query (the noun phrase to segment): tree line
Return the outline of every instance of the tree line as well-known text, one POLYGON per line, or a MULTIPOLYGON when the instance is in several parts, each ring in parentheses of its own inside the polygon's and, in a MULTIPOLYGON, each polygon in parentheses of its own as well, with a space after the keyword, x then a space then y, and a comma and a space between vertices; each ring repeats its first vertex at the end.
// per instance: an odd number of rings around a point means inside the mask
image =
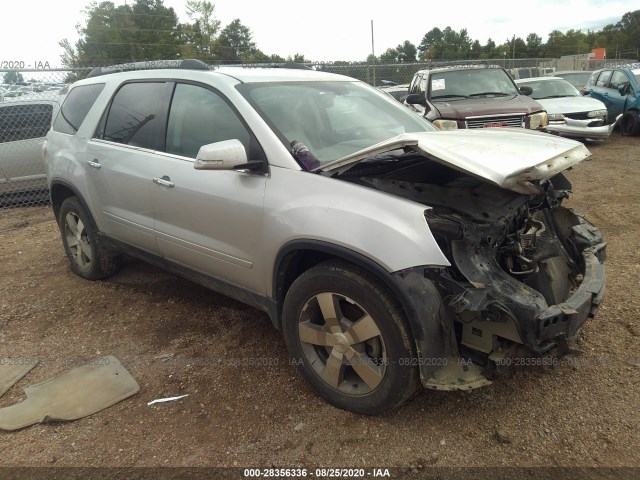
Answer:
POLYGON ((124 63, 136 61, 185 58, 196 58, 209 63, 226 63, 283 62, 287 61, 304 62, 304 56, 297 54, 284 58, 278 55, 267 55, 258 48, 252 38, 251 30, 236 18, 223 28, 215 14, 215 6, 207 0, 186 0, 189 22, 180 23, 173 8, 165 6, 162 0, 135 0, 131 3, 117 6, 111 1, 93 2, 85 10, 86 22, 77 26, 79 39, 73 46, 66 38, 58 42, 63 49, 62 64, 67 67, 84 67, 124 63))
MULTIPOLYGON (((546 43, 537 33, 531 33, 524 39, 515 36, 498 45, 490 37, 484 45, 469 37, 467 29, 461 29, 458 33, 448 26, 442 30, 436 27, 427 32, 417 46, 408 40, 394 48, 390 48, 375 59, 379 63, 410 63, 414 61, 517 58, 556 58, 566 55, 590 53, 593 48, 606 48, 608 58, 638 59, 640 48, 640 10, 624 13, 619 23, 608 25, 598 31, 569 30, 565 33, 555 30, 550 33, 546 43)), ((368 62, 374 61, 373 57, 369 55, 368 62)))
MULTIPOLYGON (((228 64, 235 63, 306 62, 304 56, 296 53, 286 58, 261 51, 253 40, 251 30, 237 18, 224 27, 215 15, 215 6, 207 0, 186 0, 189 22, 180 23, 173 8, 164 6, 163 0, 136 0, 116 7, 112 1, 93 2, 85 9, 86 21, 78 26, 79 39, 73 46, 66 38, 59 43, 63 49, 62 64, 67 67, 85 67, 148 60, 187 58, 197 58, 208 63, 228 64)), ((565 33, 555 30, 550 33, 546 43, 537 33, 531 33, 524 39, 515 36, 499 44, 489 38, 485 44, 470 38, 467 29, 456 31, 448 26, 442 30, 436 27, 427 32, 417 46, 408 40, 376 57, 370 55, 361 63, 412 63, 417 61, 512 58, 556 58, 563 55, 587 53, 593 48, 606 48, 609 58, 637 58, 640 47, 640 9, 623 15, 620 21, 606 26, 598 31, 569 30, 565 33)))

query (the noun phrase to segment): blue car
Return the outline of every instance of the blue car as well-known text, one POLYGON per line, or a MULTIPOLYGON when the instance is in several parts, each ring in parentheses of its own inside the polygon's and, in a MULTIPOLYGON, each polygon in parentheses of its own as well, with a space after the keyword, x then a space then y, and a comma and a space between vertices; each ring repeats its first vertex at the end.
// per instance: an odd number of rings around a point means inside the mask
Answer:
POLYGON ((588 82, 587 87, 590 96, 602 101, 606 105, 608 112, 608 122, 614 122, 618 116, 623 114, 619 121, 623 135, 640 135, 640 63, 614 66, 596 71, 592 74, 588 82))

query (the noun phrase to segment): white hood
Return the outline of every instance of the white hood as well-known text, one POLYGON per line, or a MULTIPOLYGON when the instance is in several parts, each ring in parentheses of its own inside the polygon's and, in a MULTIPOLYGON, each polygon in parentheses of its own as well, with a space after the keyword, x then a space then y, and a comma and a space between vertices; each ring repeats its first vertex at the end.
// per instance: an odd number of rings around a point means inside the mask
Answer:
POLYGON ((542 99, 535 100, 540 103, 548 114, 562 114, 579 113, 600 110, 606 110, 606 106, 599 100, 585 96, 579 97, 569 97, 542 99))
POLYGON ((488 128, 480 130, 464 130, 410 133, 402 134, 363 150, 315 169, 316 171, 333 172, 344 172, 356 163, 373 155, 405 147, 411 148, 438 162, 486 180, 503 188, 526 194, 537 193, 541 190, 530 181, 547 179, 587 158, 591 155, 587 148, 579 142, 547 134, 522 129, 488 128))

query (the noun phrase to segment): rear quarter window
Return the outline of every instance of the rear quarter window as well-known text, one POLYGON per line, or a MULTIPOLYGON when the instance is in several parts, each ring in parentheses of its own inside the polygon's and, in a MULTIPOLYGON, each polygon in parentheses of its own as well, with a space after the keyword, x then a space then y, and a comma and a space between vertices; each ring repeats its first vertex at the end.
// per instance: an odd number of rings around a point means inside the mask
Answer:
POLYGON ((89 85, 84 85, 73 88, 68 94, 54 123, 53 130, 59 132, 72 135, 76 133, 98 96, 104 88, 105 84, 93 84, 89 85))
POLYGON ((36 103, 31 104, 4 106, 0 106, 0 143, 4 143, 45 137, 51 126, 53 111, 53 105, 45 103, 36 103))

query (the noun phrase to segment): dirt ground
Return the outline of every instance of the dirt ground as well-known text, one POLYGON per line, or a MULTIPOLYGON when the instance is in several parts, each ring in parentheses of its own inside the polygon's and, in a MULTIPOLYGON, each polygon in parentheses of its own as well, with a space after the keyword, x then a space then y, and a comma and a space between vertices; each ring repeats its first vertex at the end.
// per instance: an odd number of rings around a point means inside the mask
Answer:
POLYGON ((120 273, 106 281, 89 282, 70 273, 56 226, 49 208, 21 208, 0 210, 0 356, 39 359, 42 363, 0 399, 0 408, 23 400, 23 387, 48 379, 75 364, 109 353, 118 357, 140 384, 140 393, 108 409, 78 421, 37 425, 14 432, 0 432, 1 466, 325 466, 392 466, 418 468, 430 466, 640 466, 640 348, 639 238, 640 234, 640 138, 623 138, 616 131, 607 143, 588 145, 594 156, 568 173, 576 192, 568 202, 601 228, 608 242, 607 296, 596 318, 584 326, 577 346, 584 354, 549 371, 516 368, 487 388, 466 393, 421 392, 400 409, 386 416, 369 418, 338 410, 316 396, 289 362, 283 340, 263 313, 139 262, 130 262, 120 273), (180 401, 146 406, 151 399, 188 394, 180 401), (243 358, 267 359, 272 365, 242 366, 243 358))

